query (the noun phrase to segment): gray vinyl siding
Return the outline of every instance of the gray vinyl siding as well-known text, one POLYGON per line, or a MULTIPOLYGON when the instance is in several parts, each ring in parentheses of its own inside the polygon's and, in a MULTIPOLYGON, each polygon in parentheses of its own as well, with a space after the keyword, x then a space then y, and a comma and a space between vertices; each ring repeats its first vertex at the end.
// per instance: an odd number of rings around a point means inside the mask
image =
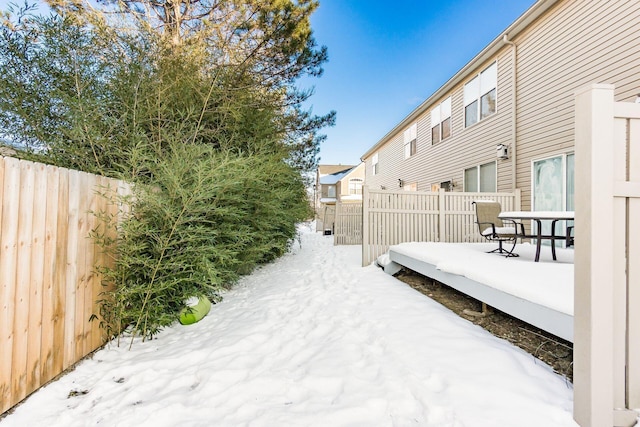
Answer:
MULTIPOLYGON (((496 113, 467 128, 464 127, 463 87, 465 83, 496 60, 488 61, 477 68, 477 72, 463 83, 454 88, 449 94, 436 102, 434 106, 451 96, 452 100, 451 131, 450 137, 434 145, 431 141, 431 108, 417 119, 417 150, 415 155, 405 160, 404 151, 403 129, 398 131, 379 151, 380 175, 371 176, 371 158, 367 158, 367 167, 366 184, 373 188, 385 186, 389 189, 398 189, 398 178, 408 182, 417 182, 419 191, 429 191, 432 184, 453 180, 455 186, 453 191, 463 191, 463 179, 464 169, 496 160, 496 145, 500 143, 509 145, 511 138, 511 55, 508 49, 498 56, 497 101, 496 113)), ((511 163, 507 161, 497 161, 497 187, 499 191, 511 191, 511 163)))
POLYGON ((637 26, 640 21, 640 2, 602 0, 594 1, 567 0, 559 4, 540 18, 533 26, 526 30, 515 40, 518 45, 518 145, 517 186, 522 189, 522 208, 529 209, 531 205, 531 161, 571 152, 574 148, 574 94, 578 89, 591 83, 613 83, 616 87, 616 101, 633 100, 640 89, 640 33, 637 26))
MULTIPOLYGON (((634 101, 640 90, 640 1, 616 0, 564 0, 557 3, 511 39, 517 46, 517 104, 516 111, 517 155, 515 187, 522 189, 522 209, 529 209, 531 205, 531 167, 532 161, 574 151, 574 97, 577 90, 591 83, 610 83, 616 85, 616 101, 634 101)), ((418 191, 428 191, 432 184, 452 180, 455 184, 454 191, 463 191, 463 169, 496 160, 496 145, 501 143, 510 146, 512 142, 512 47, 505 44, 493 58, 476 65, 468 76, 425 110, 418 118, 417 154, 409 159, 404 159, 402 128, 378 150, 380 161, 380 175, 371 178, 371 158, 367 158, 366 184, 378 188, 383 184, 389 189, 397 189, 397 179, 418 183, 418 191), (463 86, 496 59, 498 64, 497 113, 465 129, 464 124, 463 86), (430 110, 448 96, 452 96, 452 136, 436 145, 431 145, 430 110)), ((497 191, 512 191, 512 158, 505 160, 497 160, 497 191)))
POLYGON ((384 187, 389 190, 396 190, 398 187, 397 179, 402 178, 398 171, 402 170, 402 162, 404 158, 403 133, 397 134, 386 144, 378 151, 379 171, 378 175, 372 175, 372 157, 366 159, 365 185, 369 186, 370 188, 377 189, 384 187))

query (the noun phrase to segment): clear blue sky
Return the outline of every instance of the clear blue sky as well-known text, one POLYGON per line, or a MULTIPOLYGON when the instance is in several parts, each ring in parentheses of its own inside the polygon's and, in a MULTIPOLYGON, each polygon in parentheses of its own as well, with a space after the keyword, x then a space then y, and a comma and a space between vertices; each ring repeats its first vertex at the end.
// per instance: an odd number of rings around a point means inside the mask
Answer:
MULTIPOLYGON (((337 113, 336 126, 322 130, 328 139, 321 145, 321 164, 358 164, 362 155, 414 109, 441 86, 533 4, 536 0, 425 0, 320 0, 320 6, 311 19, 317 44, 328 46, 329 62, 324 65, 324 75, 318 79, 303 79, 298 83, 301 88, 315 87, 315 93, 307 104, 316 114, 323 115, 334 109, 337 113)), ((9 2, 23 4, 24 0, 0 0, 0 9, 5 10, 9 2)))
POLYGON ((362 155, 414 109, 440 87, 532 5, 536 0, 400 0, 392 1, 370 0, 320 0, 320 6, 311 19, 316 41, 328 47, 329 61, 324 67, 325 73, 320 79, 301 80, 300 87, 315 86, 315 93, 308 103, 316 114, 324 114, 332 110, 337 112, 336 125, 323 131, 328 137, 321 147, 321 164, 358 164, 362 155))

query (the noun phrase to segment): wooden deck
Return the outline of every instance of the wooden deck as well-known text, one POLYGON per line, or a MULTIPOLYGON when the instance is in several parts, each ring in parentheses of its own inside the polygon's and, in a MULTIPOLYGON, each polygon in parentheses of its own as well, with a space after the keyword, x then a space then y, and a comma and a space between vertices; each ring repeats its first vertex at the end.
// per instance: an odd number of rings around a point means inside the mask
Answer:
MULTIPOLYGON (((394 274, 404 267, 440 282, 510 315, 568 341, 573 342, 573 328, 572 301, 570 301, 571 310, 563 310, 540 301, 533 301, 529 298, 521 296, 511 290, 501 289, 489 280, 476 280, 462 275, 444 271, 437 268, 437 260, 413 254, 419 243, 411 243, 392 246, 389 251, 389 262, 384 268, 387 273, 394 274), (411 250, 404 250, 403 245, 413 245, 411 250)), ((555 278, 545 277, 546 271, 560 266, 549 264, 550 261, 539 263, 534 263, 523 256, 522 263, 518 265, 523 267, 522 275, 531 276, 532 269, 539 269, 539 280, 547 283, 555 278)), ((478 259, 480 264, 488 269, 495 268, 492 264, 505 262, 505 257, 480 251, 473 255, 478 259)), ((432 252, 432 256, 438 256, 438 245, 454 245, 445 243, 431 243, 423 250, 432 252)), ((461 265, 469 261, 467 253, 459 258, 461 265)), ((550 295, 552 299, 568 297, 568 292, 556 296, 550 295)), ((480 276, 490 277, 495 270, 491 270, 480 276)), ((518 267, 513 262, 510 267, 518 267)), ((510 258, 508 262, 518 259, 510 258)))

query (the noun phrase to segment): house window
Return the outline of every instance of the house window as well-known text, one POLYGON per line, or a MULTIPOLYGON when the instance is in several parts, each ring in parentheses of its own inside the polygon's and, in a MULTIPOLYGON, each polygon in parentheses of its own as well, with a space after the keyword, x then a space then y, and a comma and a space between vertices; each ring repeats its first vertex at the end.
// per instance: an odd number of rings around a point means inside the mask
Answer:
POLYGON ((349 194, 352 195, 361 195, 362 193, 363 180, 360 178, 353 178, 349 179, 349 194))
POLYGON ((330 198, 335 198, 336 196, 336 186, 334 185, 329 185, 327 188, 327 197, 330 198))
POLYGON ((432 144, 435 144, 447 138, 451 135, 451 96, 434 108, 431 112, 431 124, 432 144))
POLYGON ((464 174, 464 192, 496 192, 497 185, 496 176, 496 161, 465 169, 464 174))
POLYGON ((405 158, 408 158, 412 156, 416 153, 417 133, 417 124, 418 123, 414 124, 404 131, 404 150, 405 158))
POLYGON ((414 183, 405 183, 403 186, 404 191, 417 191, 417 182, 412 182, 414 183))
POLYGON ((372 162, 372 175, 377 175, 379 172, 378 153, 377 153, 373 155, 372 162))
POLYGON ((475 77, 464 86, 464 95, 465 127, 468 127, 489 116, 496 112, 497 74, 497 63, 494 63, 487 68, 475 77))
POLYGON ((532 166, 533 178, 533 197, 532 210, 540 211, 542 210, 547 211, 570 210, 574 209, 574 190, 575 186, 574 177, 574 154, 570 154, 534 161, 532 166))

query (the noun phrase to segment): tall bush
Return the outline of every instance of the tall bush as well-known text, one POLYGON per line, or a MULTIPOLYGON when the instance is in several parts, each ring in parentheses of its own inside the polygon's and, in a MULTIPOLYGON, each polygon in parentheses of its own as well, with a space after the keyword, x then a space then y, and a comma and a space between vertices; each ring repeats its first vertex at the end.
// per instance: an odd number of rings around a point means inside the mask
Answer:
MULTIPOLYGON (((300 107, 312 92, 298 90, 294 81, 304 74, 320 76, 327 49, 316 47, 307 19, 317 5, 315 1, 210 2, 206 15, 195 13, 177 37, 166 37, 179 29, 152 25, 143 15, 123 13, 130 20, 114 24, 110 16, 81 0, 55 3, 56 14, 32 17, 27 10, 15 16, 4 16, 0 28, 0 136, 32 148, 30 155, 57 165, 120 178, 133 184, 134 192, 120 221, 111 223, 119 228, 117 242, 108 241, 97 230, 94 235, 113 255, 116 263, 102 272, 109 290, 102 302, 101 320, 111 336, 125 329, 146 339, 171 322, 190 296, 204 296, 217 300, 222 290, 258 265, 282 255, 295 235, 295 223, 309 216, 302 172, 310 171, 318 161, 319 129, 333 122, 333 114, 317 117, 300 107), (200 26, 197 16, 216 19, 200 26), (219 19, 230 14, 231 20, 219 19)), ((185 8, 204 7, 205 3, 180 1, 185 8)), ((111 4, 116 7, 137 2, 111 4)))
POLYGON ((256 266, 282 255, 295 235, 295 223, 308 217, 308 205, 305 201, 306 193, 299 173, 277 156, 242 156, 217 152, 209 146, 177 143, 171 145, 168 155, 153 167, 153 184, 136 186, 130 202, 130 211, 119 226, 115 266, 104 271, 106 282, 116 287, 103 301, 102 321, 112 335, 126 329, 146 339, 173 322, 189 297, 206 296, 215 301, 219 300, 221 291, 232 285, 240 275, 248 273, 256 266))

